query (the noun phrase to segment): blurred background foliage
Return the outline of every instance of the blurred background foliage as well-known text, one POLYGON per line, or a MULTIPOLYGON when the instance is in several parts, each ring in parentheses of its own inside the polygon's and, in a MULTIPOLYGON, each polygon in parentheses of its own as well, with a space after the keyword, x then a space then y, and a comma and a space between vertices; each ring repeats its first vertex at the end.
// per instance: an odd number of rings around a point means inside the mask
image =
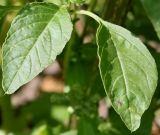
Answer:
MULTIPOLYGON (((97 47, 95 41, 95 33, 97 25, 92 19, 82 16, 77 16, 74 12, 75 10, 84 9, 91 11, 95 13, 104 19, 116 24, 118 24, 130 30, 144 42, 156 60, 158 71, 160 71, 160 42, 157 37, 154 29, 151 23, 147 17, 139 0, 87 0, 83 3, 76 4, 72 3, 69 9, 72 14, 72 19, 75 28, 72 34, 72 37, 62 54, 58 56, 57 61, 48 67, 34 79, 23 87, 21 87, 19 91, 10 96, 4 94, 1 87, 0 108, 0 135, 152 135, 160 135, 160 110, 159 112, 160 103, 160 83, 158 83, 158 87, 150 107, 143 116, 141 125, 138 131, 131 133, 125 126, 119 117, 112 108, 103 88, 98 69, 98 61, 96 51, 97 47)), ((36 2, 33 0, 0 0, 0 45, 2 46, 11 23, 11 22, 23 5, 30 2, 36 2)), ((67 3, 67 0, 35 0, 39 2, 51 2, 55 4, 60 5, 67 3)), ((2 75, 0 72, 0 79, 2 75)))

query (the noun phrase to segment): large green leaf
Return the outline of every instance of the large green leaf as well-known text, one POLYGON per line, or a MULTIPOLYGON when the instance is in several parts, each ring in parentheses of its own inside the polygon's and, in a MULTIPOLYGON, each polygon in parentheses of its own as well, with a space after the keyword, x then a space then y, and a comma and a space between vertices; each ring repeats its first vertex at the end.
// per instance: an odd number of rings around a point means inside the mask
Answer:
POLYGON ((141 0, 142 3, 146 12, 152 23, 156 31, 159 38, 160 38, 160 16, 159 12, 160 8, 160 0, 153 0, 155 1, 151 0, 141 0))
POLYGON ((157 71, 155 62, 151 55, 143 43, 139 39, 134 37, 129 31, 119 26, 105 22, 101 20, 101 23, 98 29, 97 35, 98 51, 99 58, 100 62, 99 66, 102 80, 106 91, 112 103, 112 105, 116 111, 120 116, 126 125, 131 131, 135 131, 140 125, 141 116, 144 112, 149 106, 157 84, 157 71))
POLYGON ((17 16, 12 23, 5 42, 3 48, 3 67, 2 65, 3 73, 3 87, 6 93, 10 94, 16 91, 18 88, 32 79, 38 74, 46 67, 50 64, 55 60, 57 55, 61 53, 65 45, 70 38, 72 30, 72 25, 70 17, 65 7, 59 7, 53 4, 45 3, 32 3, 24 7, 17 16))

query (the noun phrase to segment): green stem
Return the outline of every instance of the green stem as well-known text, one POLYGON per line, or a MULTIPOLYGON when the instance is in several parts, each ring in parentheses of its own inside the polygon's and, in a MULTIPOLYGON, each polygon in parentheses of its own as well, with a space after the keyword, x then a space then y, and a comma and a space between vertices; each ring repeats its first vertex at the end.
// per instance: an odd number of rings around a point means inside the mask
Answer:
POLYGON ((94 9, 97 3, 97 0, 92 0, 88 9, 88 10, 92 12, 94 9))
MULTIPOLYGON (((86 34, 88 25, 88 17, 85 21, 85 23, 83 31, 81 38, 81 42, 83 42, 83 40, 86 34)), ((97 3, 97 0, 92 0, 88 8, 88 11, 93 12, 95 7, 97 3)))
POLYGON ((102 18, 104 19, 106 15, 107 12, 108 14, 108 11, 107 11, 109 7, 108 6, 110 1, 108 0, 106 0, 104 4, 104 6, 102 14, 102 18))
POLYGON ((99 23, 101 23, 102 19, 95 14, 89 11, 83 10, 79 10, 81 11, 77 11, 77 15, 78 14, 86 15, 92 18, 98 22, 99 23))
POLYGON ((76 34, 75 35, 75 30, 73 30, 72 34, 71 38, 72 37, 68 43, 66 47, 66 49, 63 63, 64 71, 63 75, 65 80, 65 78, 66 78, 68 70, 69 63, 72 50, 72 46, 73 46, 75 42, 75 38, 76 34))
MULTIPOLYGON (((10 131, 14 131, 16 124, 15 126, 14 112, 11 104, 11 100, 10 96, 6 95, 4 95, 4 92, 2 88, 2 83, 0 86, 0 104, 1 112, 2 124, 2 128, 6 130, 5 131, 9 132, 10 131)), ((0 82, 2 82, 2 71, 0 67, 0 82)))
POLYGON ((128 11, 129 6, 131 2, 131 0, 107 0, 105 7, 106 7, 105 9, 102 18, 103 16, 103 19, 113 23, 121 25, 125 19, 126 15, 126 14, 128 11))
POLYGON ((15 129, 16 124, 15 126, 15 124, 14 113, 12 108, 10 96, 6 95, 5 96, 0 98, 0 102, 2 114, 2 126, 4 130, 8 132, 16 130, 15 129))

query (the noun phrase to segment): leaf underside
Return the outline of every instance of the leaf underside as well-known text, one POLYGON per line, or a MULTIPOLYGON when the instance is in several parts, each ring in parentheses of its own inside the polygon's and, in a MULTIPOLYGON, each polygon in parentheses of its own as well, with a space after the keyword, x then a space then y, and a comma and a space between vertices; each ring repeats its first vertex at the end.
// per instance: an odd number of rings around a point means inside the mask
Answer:
POLYGON ((143 43, 139 39, 132 36, 130 32, 123 28, 119 26, 111 24, 107 22, 102 21, 98 29, 97 34, 98 52, 100 64, 99 65, 101 76, 105 89, 111 101, 112 105, 115 110, 120 116, 126 125, 131 131, 135 131, 140 125, 141 116, 144 112, 149 106, 157 84, 157 71, 155 62, 151 55, 143 43))
POLYGON ((69 13, 68 12, 65 7, 59 7, 53 4, 45 3, 33 3, 25 6, 13 21, 5 42, 3 46, 3 63, 2 67, 3 71, 3 85, 4 91, 8 94, 14 93, 17 89, 34 78, 37 75, 46 67, 52 63, 53 63, 57 55, 61 53, 65 45, 70 38, 72 30, 72 25, 69 13))

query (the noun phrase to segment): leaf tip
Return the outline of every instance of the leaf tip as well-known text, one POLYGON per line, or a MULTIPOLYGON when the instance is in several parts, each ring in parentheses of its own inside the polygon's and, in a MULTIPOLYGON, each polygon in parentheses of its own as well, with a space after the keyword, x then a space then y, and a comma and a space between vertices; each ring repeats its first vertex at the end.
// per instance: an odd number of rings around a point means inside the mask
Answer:
POLYGON ((123 116, 122 119, 124 122, 126 126, 131 132, 131 133, 137 130, 140 126, 141 120, 141 116, 137 114, 138 115, 134 114, 131 113, 130 116, 131 117, 123 116))

